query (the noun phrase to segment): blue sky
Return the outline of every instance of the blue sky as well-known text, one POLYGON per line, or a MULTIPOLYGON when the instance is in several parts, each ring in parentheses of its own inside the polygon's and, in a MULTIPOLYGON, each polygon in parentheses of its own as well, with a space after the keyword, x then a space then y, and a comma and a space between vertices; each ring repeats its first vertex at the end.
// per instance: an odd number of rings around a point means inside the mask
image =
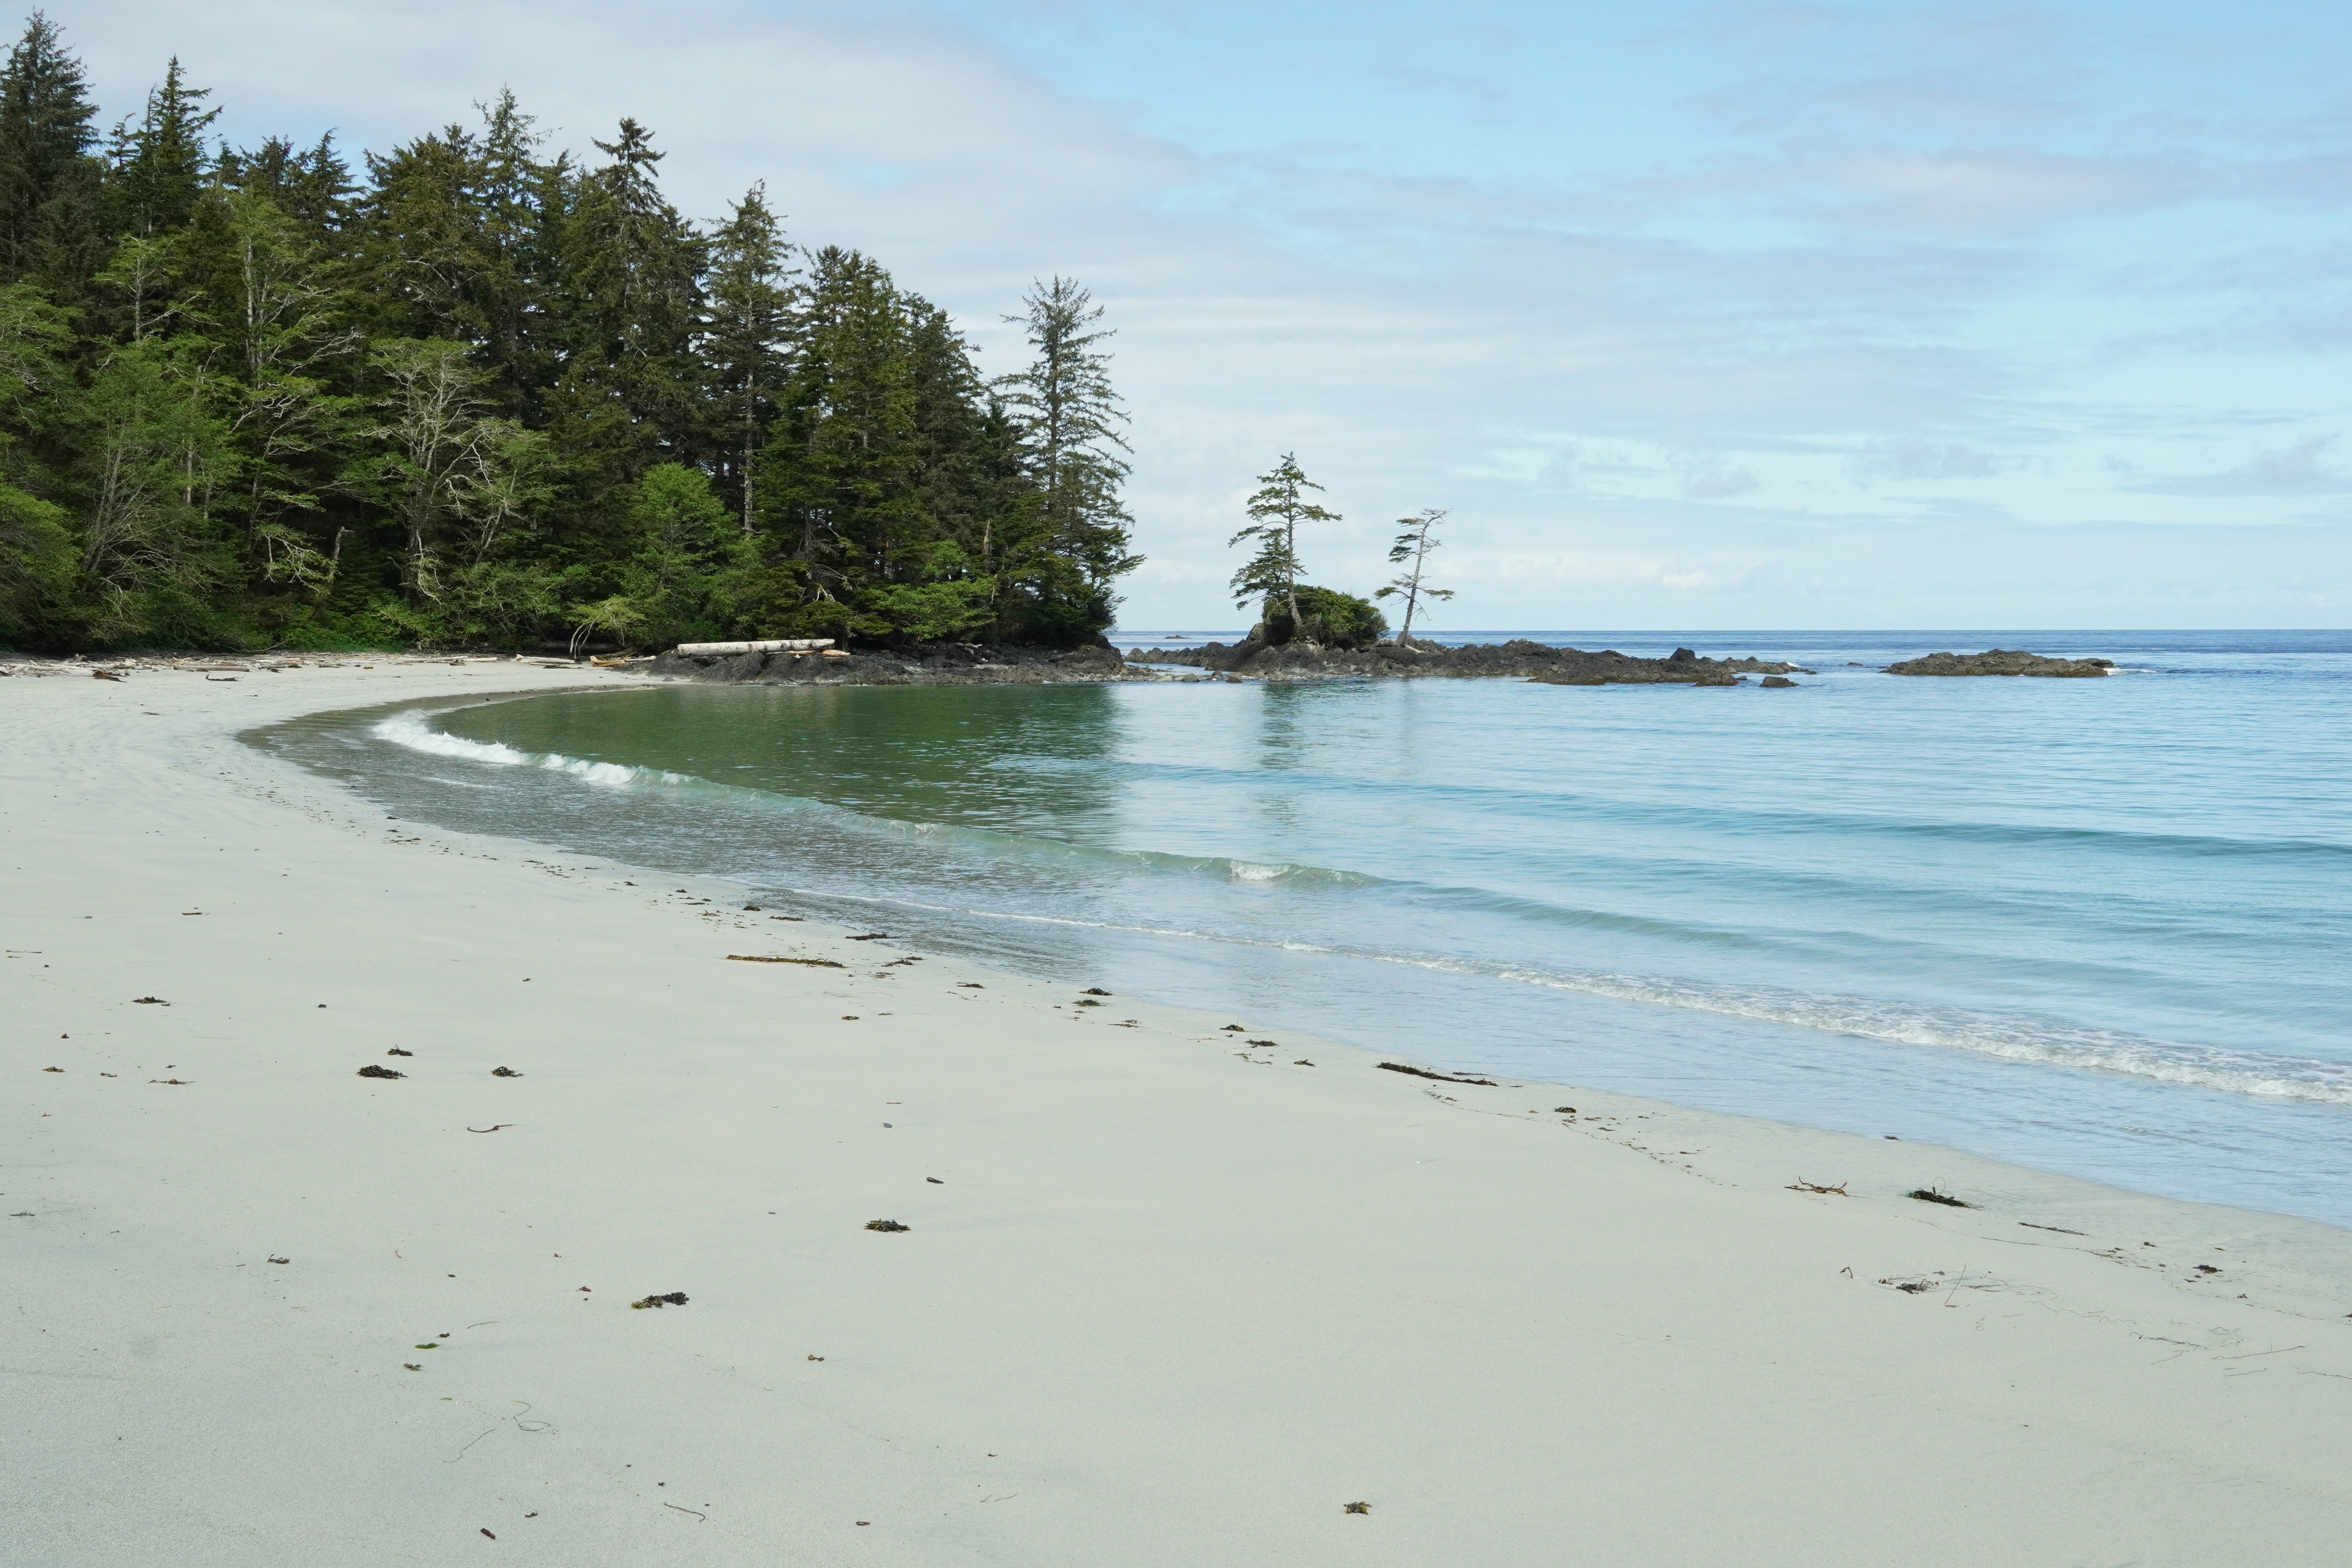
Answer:
POLYGON ((173 51, 217 94, 232 140, 338 128, 348 144, 383 147, 510 85, 561 143, 579 147, 628 113, 656 128, 675 199, 706 216, 761 177, 803 239, 864 247, 966 321, 993 368, 1018 352, 998 320, 1034 275, 1075 273, 1110 308, 1137 446, 1131 500, 1148 565, 1129 582, 1129 626, 1233 626, 1225 542, 1253 476, 1292 449, 1347 520, 1304 544, 1316 580, 1362 592, 1381 580, 1390 520, 1428 505, 1452 509, 1444 624, 1465 626, 2341 626, 2352 620, 2352 8, 2305 4, 1780 5, 1092 4, 1000 0, 800 5, 773 0, 152 3, 62 0, 50 8, 88 59, 110 114, 129 111, 173 51))

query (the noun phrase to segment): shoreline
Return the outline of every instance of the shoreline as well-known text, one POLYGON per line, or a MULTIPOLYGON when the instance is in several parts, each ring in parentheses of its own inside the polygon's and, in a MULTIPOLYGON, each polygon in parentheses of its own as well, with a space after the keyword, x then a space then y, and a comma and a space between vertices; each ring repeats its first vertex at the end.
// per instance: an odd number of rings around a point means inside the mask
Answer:
POLYGON ((2327 1459, 2352 1432, 2352 1235, 2314 1223, 2151 1197, 1956 1153, 1547 1085, 1424 1080, 1311 1036, 1238 1050, 1223 1020, 1011 975, 728 905, 724 883, 646 878, 549 848, 377 820, 358 798, 234 739, 297 714, 452 695, 650 684, 632 675, 377 655, 218 683, 191 674, 0 681, 16 745, 0 764, 10 868, 7 1062, 20 1088, 1 1188, 18 1290, 0 1356, 30 1416, 5 1441, 21 1504, 0 1535, 23 1562, 435 1563, 477 1544, 555 1563, 646 1551, 688 1562, 1548 1562, 1560 1547, 1641 1562, 1790 1562, 2330 1561, 2352 1504, 2327 1459), (1903 1197, 1916 1184, 1979 1203, 1959 1211, 1903 1197), (677 1289, 684 1309, 629 1312, 627 1300, 677 1289))

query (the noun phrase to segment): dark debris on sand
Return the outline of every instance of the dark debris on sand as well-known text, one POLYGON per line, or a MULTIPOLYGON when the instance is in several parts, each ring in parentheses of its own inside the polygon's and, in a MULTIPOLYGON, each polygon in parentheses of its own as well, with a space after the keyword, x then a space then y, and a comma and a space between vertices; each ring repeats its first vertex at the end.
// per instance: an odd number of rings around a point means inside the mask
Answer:
POLYGON ((1493 1079, 1480 1077, 1448 1074, 1402 1063, 1381 1062, 1377 1068, 1438 1081, 1489 1087, 1498 1087, 1493 1079))

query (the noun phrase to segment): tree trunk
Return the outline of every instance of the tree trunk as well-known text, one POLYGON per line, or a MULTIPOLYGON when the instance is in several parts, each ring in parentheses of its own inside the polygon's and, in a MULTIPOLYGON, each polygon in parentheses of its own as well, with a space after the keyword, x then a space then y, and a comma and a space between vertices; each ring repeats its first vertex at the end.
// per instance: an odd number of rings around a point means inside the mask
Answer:
POLYGON ((1296 557, 1295 536, 1296 518, 1286 521, 1285 545, 1288 569, 1285 573, 1286 599, 1292 625, 1292 637, 1297 639, 1311 641, 1303 637, 1303 624, 1296 593, 1296 557))

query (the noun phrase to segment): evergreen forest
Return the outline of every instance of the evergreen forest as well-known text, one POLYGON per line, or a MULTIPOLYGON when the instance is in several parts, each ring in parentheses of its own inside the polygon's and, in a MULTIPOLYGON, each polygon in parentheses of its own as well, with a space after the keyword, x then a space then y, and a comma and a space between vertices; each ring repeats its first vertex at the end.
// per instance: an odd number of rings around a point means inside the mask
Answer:
POLYGON ((665 196, 654 136, 628 119, 588 157, 557 151, 509 94, 475 117, 352 163, 330 138, 232 149, 212 131, 219 111, 173 61, 138 112, 107 128, 59 29, 36 13, 0 72, 0 646, 57 651, 131 647, 656 647, 698 637, 814 636, 876 644, 953 640, 1070 646, 1110 625, 1118 577, 1137 565, 1119 489, 1129 469, 1100 308, 1070 279, 1040 282, 1024 301, 1029 363, 991 379, 950 317, 859 251, 796 245, 757 184, 716 222, 690 221, 665 196))

